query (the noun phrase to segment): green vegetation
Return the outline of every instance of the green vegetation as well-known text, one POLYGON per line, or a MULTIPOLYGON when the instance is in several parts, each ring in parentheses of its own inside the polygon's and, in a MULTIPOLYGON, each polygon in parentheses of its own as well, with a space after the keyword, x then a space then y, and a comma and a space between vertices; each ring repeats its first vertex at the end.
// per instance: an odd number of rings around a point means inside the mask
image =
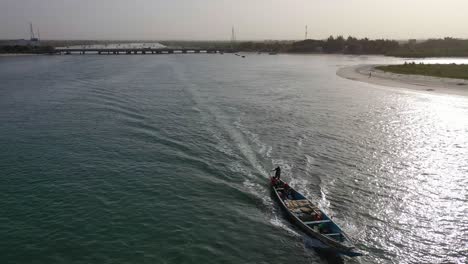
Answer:
POLYGON ((236 50, 248 52, 288 52, 293 42, 291 41, 274 41, 256 42, 250 41, 248 42, 241 42, 239 43, 234 47, 236 50))
POLYGON ((166 44, 179 44, 176 46, 191 47, 214 48, 232 48, 237 51, 258 52, 264 52, 271 51, 289 53, 322 53, 345 54, 373 54, 402 57, 468 57, 468 40, 451 38, 437 39, 432 39, 419 42, 415 40, 402 43, 393 40, 383 39, 371 40, 367 38, 359 39, 352 37, 345 38, 341 36, 335 37, 331 36, 324 40, 319 40, 309 39, 301 41, 252 41, 231 43, 226 41, 224 42, 211 42, 207 41, 203 42, 163 42, 166 44))
POLYGON ((463 79, 468 80, 468 64, 424 64, 406 63, 402 65, 397 65, 379 66, 375 68, 383 71, 401 74, 405 74, 420 75, 429 76, 450 78, 463 79))
POLYGON ((230 41, 185 41, 181 40, 183 41, 159 41, 160 44, 170 47, 174 47, 195 48, 202 47, 205 48, 219 48, 228 49, 232 46, 230 41))
POLYGON ((392 50, 398 49, 399 45, 397 41, 389 40, 370 40, 366 38, 362 39, 358 39, 353 37, 349 37, 346 39, 341 36, 335 37, 331 36, 325 40, 317 40, 309 39, 301 41, 245 41, 232 43, 227 41, 223 42, 207 41, 164 41, 160 43, 168 46, 191 47, 207 48, 230 49, 235 51, 256 52, 273 52, 296 53, 330 53, 353 54, 385 54, 392 50))
POLYGON ((291 52, 299 52, 303 53, 312 52, 337 53, 348 54, 378 54, 390 56, 405 57, 468 57, 468 40, 451 38, 437 39, 431 39, 420 42, 414 40, 403 44, 393 40, 379 39, 375 40, 363 39, 359 39, 352 37, 345 39, 341 36, 335 37, 331 36, 326 40, 306 40, 292 43, 291 47, 286 51, 291 52))
POLYGON ((390 56, 405 57, 468 57, 468 40, 451 38, 445 38, 443 39, 430 39, 426 41, 418 43, 411 42, 401 45, 396 49, 390 51, 386 54, 390 56))
POLYGON ((293 41, 242 41, 233 43, 229 41, 161 41, 160 43, 167 46, 172 47, 197 48, 218 49, 222 49, 227 51, 231 50, 233 52, 241 51, 248 52, 288 52, 289 49, 293 41))
POLYGON ((335 37, 331 36, 325 40, 306 40, 293 43, 288 52, 297 52, 301 53, 308 52, 340 53, 347 54, 385 54, 400 47, 397 41, 380 39, 379 40, 359 39, 353 37, 349 37, 346 39, 341 36, 335 37))

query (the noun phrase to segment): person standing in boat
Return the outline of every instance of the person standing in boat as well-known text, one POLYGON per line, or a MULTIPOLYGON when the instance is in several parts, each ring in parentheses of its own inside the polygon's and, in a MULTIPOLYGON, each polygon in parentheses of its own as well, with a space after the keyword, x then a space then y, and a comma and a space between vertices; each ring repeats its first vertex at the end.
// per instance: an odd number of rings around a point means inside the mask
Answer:
POLYGON ((277 167, 271 171, 275 171, 275 176, 273 177, 277 180, 280 180, 281 173, 281 169, 280 166, 277 167))

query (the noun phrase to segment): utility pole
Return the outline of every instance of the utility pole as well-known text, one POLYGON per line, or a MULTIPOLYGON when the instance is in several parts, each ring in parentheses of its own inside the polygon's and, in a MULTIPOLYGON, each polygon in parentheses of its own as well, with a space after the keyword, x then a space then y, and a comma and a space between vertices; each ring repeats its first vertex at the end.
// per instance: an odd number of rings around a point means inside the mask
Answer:
POLYGON ((231 49, 235 48, 234 47, 234 45, 236 41, 236 37, 234 29, 234 25, 232 28, 231 35, 231 49))
POLYGON ((306 24, 305 29, 305 40, 307 40, 308 36, 308 27, 306 24))
POLYGON ((35 38, 33 27, 32 22, 30 22, 30 39, 32 40, 36 39, 35 38))

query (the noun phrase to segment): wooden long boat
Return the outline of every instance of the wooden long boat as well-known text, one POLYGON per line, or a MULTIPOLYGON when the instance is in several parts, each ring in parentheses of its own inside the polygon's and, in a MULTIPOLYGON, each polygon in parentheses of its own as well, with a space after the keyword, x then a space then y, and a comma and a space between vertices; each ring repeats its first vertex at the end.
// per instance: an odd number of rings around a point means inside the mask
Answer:
POLYGON ((281 180, 277 180, 272 177, 270 180, 273 195, 278 202, 280 206, 286 213, 291 222, 297 226, 308 235, 318 241, 320 245, 320 248, 332 251, 338 254, 353 257, 363 255, 355 247, 352 241, 348 236, 336 223, 314 204, 297 191, 281 180))

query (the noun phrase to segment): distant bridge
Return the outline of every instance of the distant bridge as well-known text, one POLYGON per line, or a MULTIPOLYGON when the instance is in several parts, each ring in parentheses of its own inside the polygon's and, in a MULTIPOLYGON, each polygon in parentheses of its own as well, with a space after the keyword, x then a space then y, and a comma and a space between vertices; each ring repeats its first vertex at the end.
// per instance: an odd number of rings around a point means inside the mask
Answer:
POLYGON ((116 55, 123 54, 173 54, 177 53, 181 54, 190 53, 230 53, 235 51, 224 49, 212 49, 190 48, 55 48, 54 52, 57 54, 63 54, 67 55, 72 54, 85 54, 87 53, 116 55))

